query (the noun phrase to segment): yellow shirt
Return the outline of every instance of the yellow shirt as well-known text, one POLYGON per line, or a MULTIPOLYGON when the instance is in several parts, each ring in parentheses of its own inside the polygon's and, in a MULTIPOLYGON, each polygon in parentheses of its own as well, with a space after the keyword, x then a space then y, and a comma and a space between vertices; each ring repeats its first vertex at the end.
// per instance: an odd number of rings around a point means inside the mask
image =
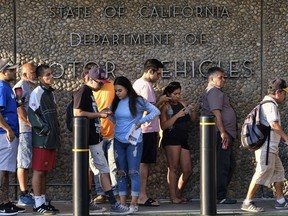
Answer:
MULTIPOLYGON (((98 91, 93 92, 94 97, 99 111, 100 111, 108 107, 109 108, 114 98, 114 94, 115 96, 113 81, 108 82, 110 83, 105 83, 103 87, 98 91)), ((105 138, 113 138, 114 136, 114 124, 108 119, 110 118, 100 118, 101 126, 101 133, 104 139, 105 138)))

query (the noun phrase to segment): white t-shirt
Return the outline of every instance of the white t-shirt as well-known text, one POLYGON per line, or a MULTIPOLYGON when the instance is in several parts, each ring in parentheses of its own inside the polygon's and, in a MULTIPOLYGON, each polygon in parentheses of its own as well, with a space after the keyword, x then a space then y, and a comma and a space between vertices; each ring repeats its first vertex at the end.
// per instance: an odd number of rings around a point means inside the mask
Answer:
MULTIPOLYGON (((272 98, 269 96, 265 96, 263 100, 270 100, 274 102, 275 103, 266 103, 261 106, 261 111, 260 120, 264 125, 269 126, 271 123, 276 122, 278 122, 280 126, 281 124, 280 115, 278 109, 278 105, 276 101, 272 98)), ((278 147, 280 142, 281 136, 272 129, 271 128, 270 141, 269 148, 271 153, 278 153, 279 148, 278 147)), ((259 150, 266 151, 267 149, 267 139, 265 143, 263 145, 259 150)))

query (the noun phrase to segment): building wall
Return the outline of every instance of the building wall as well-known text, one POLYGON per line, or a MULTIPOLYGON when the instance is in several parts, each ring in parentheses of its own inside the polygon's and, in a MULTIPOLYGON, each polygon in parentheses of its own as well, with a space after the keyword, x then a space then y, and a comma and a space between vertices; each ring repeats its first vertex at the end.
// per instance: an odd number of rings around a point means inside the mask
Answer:
MULTIPOLYGON (((0 24, 1 28, 0 41, 0 57, 13 57, 20 65, 31 60, 37 64, 44 63, 52 65, 55 70, 56 81, 55 85, 61 131, 61 147, 58 153, 57 168, 49 174, 49 184, 67 185, 47 188, 52 199, 71 199, 72 169, 72 134, 67 131, 65 124, 66 106, 70 100, 72 92, 80 86, 80 73, 85 64, 92 61, 105 68, 110 78, 125 74, 132 82, 142 75, 144 61, 149 58, 156 58, 164 62, 165 68, 162 79, 154 86, 158 96, 169 82, 176 80, 180 82, 183 88, 183 98, 188 102, 198 102, 199 96, 204 90, 207 82, 205 74, 208 67, 219 65, 226 70, 227 82, 224 90, 229 94, 231 102, 237 113, 237 123, 239 131, 245 116, 265 94, 267 80, 274 77, 281 77, 287 80, 287 64, 288 2, 284 0, 262 0, 257 1, 249 0, 185 0, 146 1, 136 0, 131 1, 101 0, 69 0, 65 1, 55 0, 0 0, 0 24)), ((253 153, 240 149, 240 143, 238 138, 234 144, 237 168, 229 188, 229 197, 241 198, 245 196, 249 182, 253 174, 255 162, 253 153)), ((187 197, 196 198, 200 197, 199 122, 195 122, 191 125, 190 142, 193 174, 185 192, 187 197)), ((163 150, 159 148, 158 164, 150 170, 148 190, 153 197, 162 198, 169 197, 166 179, 166 161, 163 150)), ((283 126, 287 132, 287 104, 280 106, 283 126)), ((281 157, 286 170, 287 166, 286 162, 287 150, 281 147, 281 157)), ((269 190, 265 191, 265 195, 272 195, 269 190)))

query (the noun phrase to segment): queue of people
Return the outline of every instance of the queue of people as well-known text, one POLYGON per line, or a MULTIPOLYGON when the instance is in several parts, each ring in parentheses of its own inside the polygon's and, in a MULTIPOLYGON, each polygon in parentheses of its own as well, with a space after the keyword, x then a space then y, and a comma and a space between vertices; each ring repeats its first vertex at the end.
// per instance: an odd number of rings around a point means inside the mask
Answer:
MULTIPOLYGON (((158 199, 147 195, 147 183, 149 175, 149 168, 156 163, 159 131, 163 130, 161 145, 164 150, 167 161, 167 180, 171 203, 178 204, 190 201, 182 195, 192 173, 192 165, 188 140, 189 133, 188 129, 191 122, 197 120, 199 104, 188 103, 181 99, 182 88, 180 82, 171 82, 165 87, 162 95, 157 99, 152 85, 160 79, 164 66, 158 59, 149 59, 145 62, 143 75, 132 84, 130 80, 123 76, 116 77, 114 81, 107 79, 105 71, 95 65, 86 65, 83 71, 83 84, 78 91, 73 94, 73 116, 84 116, 89 118, 89 166, 92 173, 89 184, 91 189, 92 177, 94 176, 98 196, 90 201, 89 210, 93 212, 99 212, 107 210, 97 205, 107 199, 111 205, 110 212, 117 214, 132 214, 138 211, 138 206, 160 206, 158 199), (131 199, 129 207, 127 202, 129 180, 130 182, 131 199)), ((51 203, 47 197, 46 190, 47 175, 56 165, 56 151, 60 145, 60 133, 55 99, 52 86, 54 81, 52 68, 46 65, 41 65, 37 67, 30 63, 24 64, 21 68, 21 79, 12 89, 9 84, 16 79, 16 65, 9 59, 0 59, 0 199, 0 215, 13 215, 26 210, 21 206, 33 206, 33 213, 40 215, 52 215, 60 212, 51 203), (11 202, 8 196, 9 172, 16 172, 16 166, 20 190, 18 206, 11 202), (31 167, 33 171, 32 181, 33 195, 28 189, 28 172, 31 167), (36 79, 40 83, 36 87, 36 79)), ((235 204, 237 200, 227 197, 227 189, 235 169, 235 161, 233 153, 233 141, 236 137, 237 132, 236 123, 236 114, 229 101, 229 97, 223 90, 225 83, 224 70, 218 67, 212 67, 207 72, 208 83, 207 87, 201 96, 201 115, 214 115, 216 119, 217 131, 217 204, 235 204)), ((268 93, 263 100, 273 100, 273 103, 264 104, 261 120, 271 127, 271 144, 269 148, 269 164, 265 167, 262 155, 266 155, 267 149, 265 145, 255 152, 257 167, 241 209, 250 212, 261 212, 265 209, 256 206, 252 199, 260 185, 267 186, 274 183, 276 194, 275 209, 288 209, 288 204, 283 194, 284 169, 278 155, 278 146, 282 138, 288 145, 288 135, 283 131, 278 110, 278 104, 284 103, 288 89, 283 79, 273 79, 268 85, 268 93)))

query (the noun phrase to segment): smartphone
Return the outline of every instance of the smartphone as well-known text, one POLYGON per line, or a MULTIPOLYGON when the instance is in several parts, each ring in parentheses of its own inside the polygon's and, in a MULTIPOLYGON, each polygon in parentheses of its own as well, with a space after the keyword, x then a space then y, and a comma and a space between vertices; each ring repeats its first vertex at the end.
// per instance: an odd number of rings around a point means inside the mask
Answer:
POLYGON ((184 111, 185 114, 188 114, 190 110, 190 106, 187 106, 184 111))
POLYGON ((15 94, 17 98, 21 98, 23 93, 23 91, 21 87, 17 87, 14 89, 15 93, 15 94))

